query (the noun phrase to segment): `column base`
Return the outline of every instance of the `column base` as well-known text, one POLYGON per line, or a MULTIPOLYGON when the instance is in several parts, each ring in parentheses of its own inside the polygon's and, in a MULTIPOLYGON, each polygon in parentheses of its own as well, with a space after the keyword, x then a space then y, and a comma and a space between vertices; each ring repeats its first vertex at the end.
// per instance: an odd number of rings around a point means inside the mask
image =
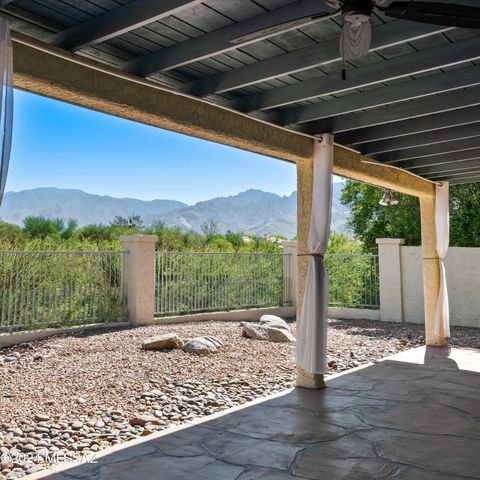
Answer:
POLYGON ((321 374, 315 374, 308 372, 297 366, 296 386, 299 387, 311 389, 322 389, 327 387, 324 381, 324 376, 321 374))
POLYGON ((427 338, 426 341, 426 346, 443 347, 447 345, 447 342, 445 337, 435 337, 431 338, 427 338))

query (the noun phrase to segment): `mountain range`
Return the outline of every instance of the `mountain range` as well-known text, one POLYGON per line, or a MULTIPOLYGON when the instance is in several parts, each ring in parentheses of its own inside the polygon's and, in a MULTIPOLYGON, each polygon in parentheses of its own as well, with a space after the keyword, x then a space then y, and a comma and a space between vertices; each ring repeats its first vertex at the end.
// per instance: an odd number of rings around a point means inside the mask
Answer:
MULTIPOLYGON (((149 201, 130 198, 117 198, 87 193, 77 189, 59 189, 51 187, 6 193, 0 210, 0 220, 20 225, 27 216, 44 216, 49 218, 76 219, 79 226, 95 223, 109 224, 116 215, 125 216, 140 215, 145 224, 149 225, 159 219, 167 225, 200 231, 203 224, 209 220, 214 220, 222 233, 229 230, 262 236, 267 235, 282 235, 290 239, 296 235, 296 211, 297 195, 295 191, 290 196, 282 196, 272 193, 251 189, 230 197, 219 197, 189 205, 178 201, 161 199, 149 201)), ((334 231, 343 231, 349 210, 341 204, 339 200, 343 184, 335 182, 333 191, 332 212, 332 226, 334 231)))

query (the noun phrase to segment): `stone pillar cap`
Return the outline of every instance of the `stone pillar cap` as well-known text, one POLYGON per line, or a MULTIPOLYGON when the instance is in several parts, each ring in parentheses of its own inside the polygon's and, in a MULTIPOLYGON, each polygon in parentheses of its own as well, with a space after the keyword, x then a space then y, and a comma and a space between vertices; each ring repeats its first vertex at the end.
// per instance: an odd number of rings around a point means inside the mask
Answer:
POLYGON ((150 235, 134 234, 132 235, 124 235, 120 236, 120 241, 123 243, 130 243, 134 242, 139 243, 153 243, 157 242, 158 238, 157 235, 150 235))
POLYGON ((377 239, 376 240, 376 244, 389 244, 402 245, 406 242, 405 241, 404 239, 390 238, 379 238, 377 239))

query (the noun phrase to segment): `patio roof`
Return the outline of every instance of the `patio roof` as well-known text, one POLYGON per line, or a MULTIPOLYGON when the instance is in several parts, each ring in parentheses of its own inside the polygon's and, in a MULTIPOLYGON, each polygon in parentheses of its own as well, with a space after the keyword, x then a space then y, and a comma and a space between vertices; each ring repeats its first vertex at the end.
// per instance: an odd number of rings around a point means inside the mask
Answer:
MULTIPOLYGON (((373 13, 373 47, 368 56, 346 64, 347 80, 340 79, 342 64, 339 51, 340 16, 336 15, 309 21, 299 26, 251 40, 248 34, 281 22, 322 11, 333 13, 321 0, 209 0, 203 1, 167 0, 92 0, 88 1, 46 0, 41 2, 22 0, 0 0, 0 10, 9 20, 14 31, 126 72, 177 91, 202 98, 285 128, 310 135, 333 133, 337 141, 383 163, 403 168, 430 180, 448 180, 452 183, 479 182, 480 175, 480 35, 478 30, 456 29, 391 19, 373 13)), ((447 3, 476 4, 464 0, 447 3)))

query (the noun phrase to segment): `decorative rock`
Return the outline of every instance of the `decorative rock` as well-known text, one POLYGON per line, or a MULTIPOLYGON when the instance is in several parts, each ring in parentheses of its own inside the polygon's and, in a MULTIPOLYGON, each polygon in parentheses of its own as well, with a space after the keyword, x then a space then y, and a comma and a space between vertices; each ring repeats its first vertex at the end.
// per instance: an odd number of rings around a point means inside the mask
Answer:
POLYGON ((80 421, 76 421, 72 423, 72 429, 77 430, 81 429, 83 427, 83 423, 80 421))
POLYGON ((151 337, 144 340, 143 345, 144 350, 163 350, 180 349, 183 347, 183 343, 177 334, 171 333, 173 334, 165 334, 151 337))
POLYGON ((212 336, 204 336, 200 337, 196 337, 186 342, 183 348, 183 351, 200 355, 206 355, 216 353, 223 347, 223 343, 217 338, 212 336))
POLYGON ((129 422, 131 426, 144 426, 148 423, 153 423, 151 424, 157 423, 158 419, 154 416, 146 415, 139 415, 132 417, 129 422))
POLYGON ((252 323, 243 325, 242 334, 244 337, 253 339, 260 340, 275 342, 291 342, 295 341, 295 338, 287 328, 287 330, 258 324, 250 324, 252 323))
POLYGON ((277 316, 265 314, 261 316, 259 324, 263 326, 277 328, 286 330, 290 332, 290 329, 286 321, 281 318, 277 316))
POLYGON ((51 419, 50 418, 48 415, 42 414, 37 413, 36 415, 35 413, 35 420, 39 422, 45 422, 51 419))

